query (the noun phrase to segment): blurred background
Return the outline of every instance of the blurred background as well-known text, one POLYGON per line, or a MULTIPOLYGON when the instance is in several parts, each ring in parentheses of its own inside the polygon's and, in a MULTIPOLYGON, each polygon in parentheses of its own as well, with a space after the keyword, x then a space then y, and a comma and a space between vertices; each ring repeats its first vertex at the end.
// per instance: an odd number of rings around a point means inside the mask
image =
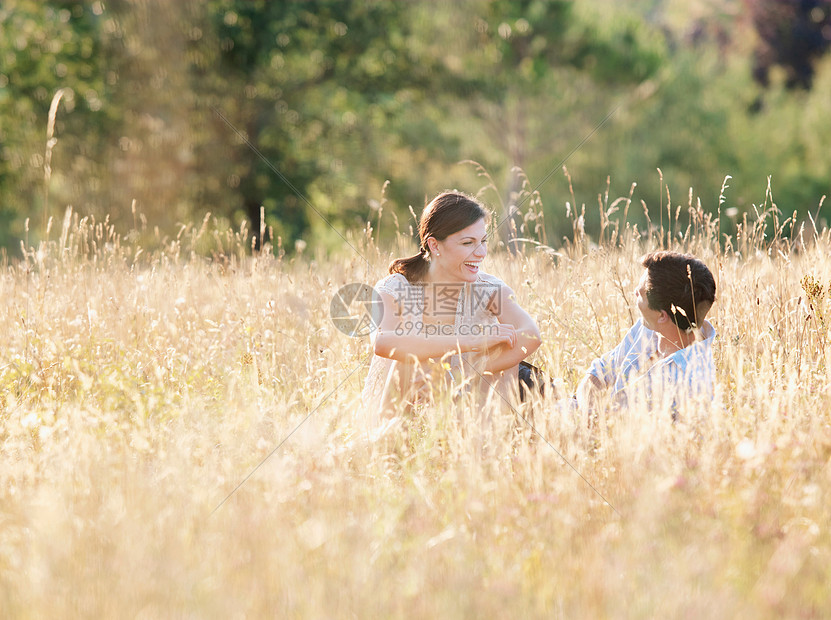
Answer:
POLYGON ((0 10, 0 246, 17 247, 23 235, 42 240, 49 217, 60 222, 69 204, 79 214, 114 223, 120 232, 156 228, 167 236, 211 213, 219 224, 237 227, 247 220, 258 235, 262 207, 269 229, 291 250, 298 239, 325 249, 343 244, 336 230, 359 230, 370 220, 381 235, 406 227, 428 199, 447 187, 477 193, 494 211, 543 206, 536 234, 554 247, 573 229, 572 217, 585 206, 585 230, 598 234, 602 207, 612 219, 624 216, 608 206, 634 189, 627 221, 645 224, 644 205, 655 219, 670 206, 673 216, 679 205, 721 213, 725 228, 772 201, 784 217, 827 219, 831 203, 820 204, 831 186, 831 0, 535 0, 383 1, 147 0, 75 1, 3 0, 0 10), (719 193, 727 175, 732 177, 720 206, 719 193))

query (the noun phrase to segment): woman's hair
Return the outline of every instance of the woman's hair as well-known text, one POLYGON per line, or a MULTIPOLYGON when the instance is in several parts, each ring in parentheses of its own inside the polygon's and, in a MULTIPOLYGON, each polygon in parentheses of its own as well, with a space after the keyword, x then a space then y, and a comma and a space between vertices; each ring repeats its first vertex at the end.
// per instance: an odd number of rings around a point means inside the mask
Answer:
POLYGON ((389 273, 401 273, 409 282, 421 281, 426 274, 429 266, 427 240, 430 236, 442 242, 449 236, 488 216, 485 210, 474 198, 459 192, 447 191, 438 195, 424 208, 418 226, 420 252, 412 257, 395 259, 389 266, 389 273))
POLYGON ((668 251, 659 251, 648 254, 641 259, 642 264, 648 271, 645 296, 649 307, 655 310, 665 310, 676 325, 681 329, 686 331, 693 327, 700 327, 715 300, 716 286, 712 273, 703 262, 691 255, 668 251))

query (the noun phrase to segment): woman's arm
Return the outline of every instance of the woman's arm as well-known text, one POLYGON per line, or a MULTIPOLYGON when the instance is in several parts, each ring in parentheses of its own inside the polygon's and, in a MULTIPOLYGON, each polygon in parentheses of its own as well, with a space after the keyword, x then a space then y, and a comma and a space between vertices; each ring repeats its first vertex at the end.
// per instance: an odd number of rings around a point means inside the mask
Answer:
POLYGON ((446 335, 441 332, 447 329, 454 331, 452 325, 424 324, 418 315, 403 316, 399 306, 388 293, 380 293, 384 306, 383 316, 374 337, 374 351, 376 355, 403 362, 410 362, 414 357, 421 361, 440 358, 449 353, 476 351, 484 351, 497 346, 514 347, 517 339, 514 327, 508 324, 498 324, 478 335, 446 335))
POLYGON ((489 308, 493 311, 500 324, 512 325, 516 333, 516 339, 515 344, 501 346, 496 354, 489 359, 485 366, 486 371, 496 373, 518 365, 524 359, 537 350, 541 344, 540 332, 533 318, 517 303, 514 291, 507 286, 503 285, 491 301, 489 308))

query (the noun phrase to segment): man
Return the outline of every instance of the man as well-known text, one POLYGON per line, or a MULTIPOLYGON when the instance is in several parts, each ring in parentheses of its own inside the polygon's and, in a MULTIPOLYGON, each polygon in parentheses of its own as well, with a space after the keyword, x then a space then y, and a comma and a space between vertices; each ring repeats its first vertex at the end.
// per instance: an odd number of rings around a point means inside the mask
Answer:
POLYGON ((705 318, 715 300, 716 286, 712 274, 705 264, 693 256, 667 251, 649 253, 640 260, 645 270, 635 291, 635 300, 641 317, 614 349, 594 360, 577 389, 576 397, 579 407, 584 411, 594 412, 608 394, 613 405, 619 407, 641 403, 651 407, 670 410, 675 420, 678 405, 690 399, 712 400, 715 371, 712 351, 715 329, 705 318))

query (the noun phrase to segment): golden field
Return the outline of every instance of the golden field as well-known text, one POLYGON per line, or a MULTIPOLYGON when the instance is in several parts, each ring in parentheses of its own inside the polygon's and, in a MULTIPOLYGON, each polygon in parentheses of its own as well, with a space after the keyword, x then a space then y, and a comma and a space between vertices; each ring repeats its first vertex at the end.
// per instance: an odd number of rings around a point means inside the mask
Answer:
POLYGON ((370 442, 360 415, 360 395, 370 349, 369 338, 349 338, 333 327, 328 304, 341 285, 377 281, 393 255, 414 251, 403 235, 387 248, 368 227, 336 258, 268 249, 252 256, 248 232, 217 230, 210 219, 167 240, 139 230, 122 233, 69 214, 49 239, 4 261, 0 281, 0 618, 723 618, 828 617, 831 613, 831 453, 830 236, 807 223, 781 222, 772 206, 721 239, 717 221, 691 205, 672 209, 650 233, 606 221, 601 239, 588 240, 575 217, 575 235, 555 252, 530 240, 516 257, 494 247, 485 268, 509 283, 541 327, 544 343, 531 360, 572 390, 593 357, 615 345, 633 321, 632 291, 640 274, 638 256, 661 245, 695 253, 714 270, 720 290, 710 319, 716 328, 717 399, 707 411, 691 412, 676 426, 661 412, 631 411, 608 420, 594 437, 541 400, 504 413, 505 432, 482 433, 464 403, 439 402, 404 436, 370 442))

